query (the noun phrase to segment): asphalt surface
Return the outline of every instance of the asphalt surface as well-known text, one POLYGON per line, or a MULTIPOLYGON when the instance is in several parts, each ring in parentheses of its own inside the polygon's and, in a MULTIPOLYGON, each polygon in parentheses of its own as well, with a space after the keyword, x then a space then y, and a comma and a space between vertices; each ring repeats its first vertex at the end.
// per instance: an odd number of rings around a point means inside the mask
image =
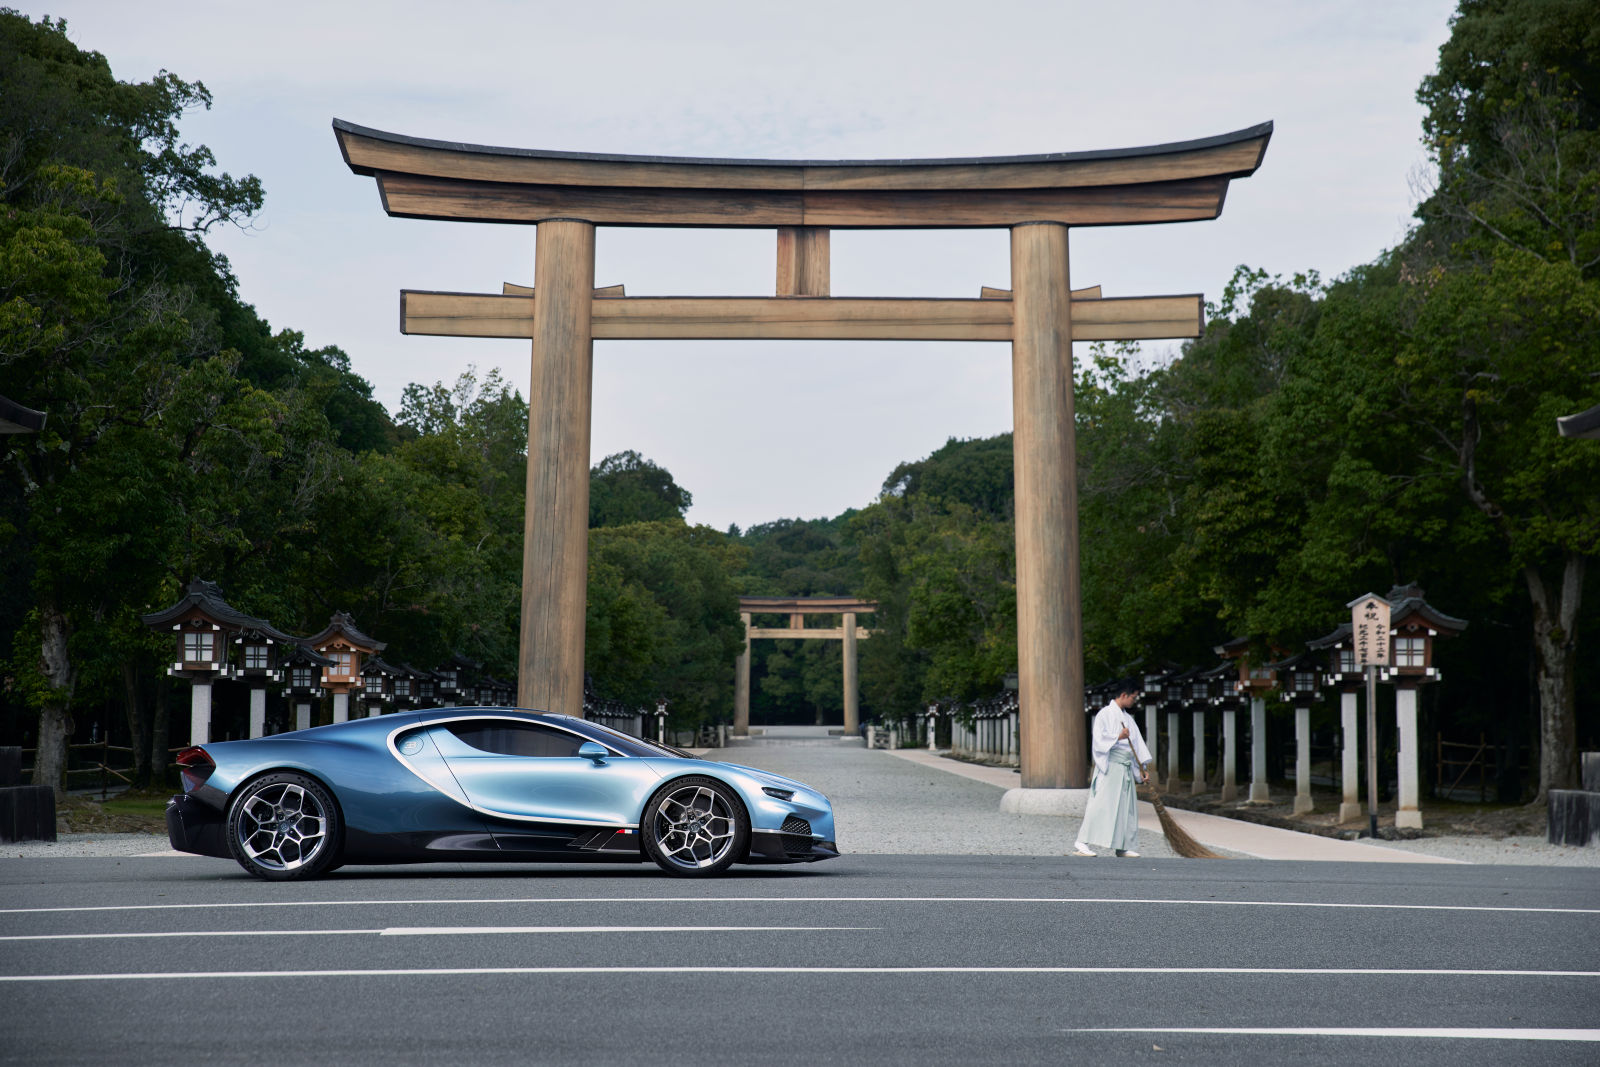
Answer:
POLYGON ((647 866, 345 868, 316 883, 257 883, 228 861, 191 858, 0 860, 0 1062, 34 1064, 309 1063, 1043 1063, 1119 1061, 1294 1063, 1403 1059, 1410 1064, 1598 1062, 1600 1034, 1600 874, 1551 868, 1159 859, 1092 864, 1055 857, 862 855, 806 866, 738 870, 714 881, 672 879, 647 866), (1381 1028, 1382 1035, 1177 1033, 1176 1028, 1381 1028), (1409 1035, 1446 1028, 1453 1037, 1409 1035))

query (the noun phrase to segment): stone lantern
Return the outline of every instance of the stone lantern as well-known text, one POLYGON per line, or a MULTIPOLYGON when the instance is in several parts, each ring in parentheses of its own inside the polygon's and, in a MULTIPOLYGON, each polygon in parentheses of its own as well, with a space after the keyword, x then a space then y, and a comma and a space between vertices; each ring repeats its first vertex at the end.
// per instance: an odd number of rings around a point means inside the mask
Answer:
MULTIPOLYGON (((1141 694, 1141 705, 1144 709, 1146 742, 1152 754, 1152 764, 1148 772, 1155 788, 1161 788, 1160 776, 1157 771, 1160 764, 1159 712, 1163 702, 1165 680, 1168 675, 1177 671, 1177 666, 1168 662, 1148 668, 1137 680, 1141 694)), ((1169 730, 1168 741, 1169 750, 1174 743, 1169 730)))
POLYGON ((1311 812, 1314 807, 1310 789, 1310 711, 1312 704, 1320 700, 1321 673, 1317 657, 1307 650, 1267 666, 1277 672, 1280 699, 1293 706, 1295 715, 1296 759, 1296 792, 1292 810, 1295 815, 1311 812))
POLYGON ((1172 788, 1178 780, 1181 745, 1181 727, 1180 714, 1184 704, 1185 688, 1184 679, 1190 671, 1176 667, 1162 675, 1159 704, 1166 709, 1168 730, 1167 788, 1172 788))
POLYGON ((405 665, 412 675, 411 698, 417 708, 428 708, 439 706, 438 687, 438 678, 434 672, 422 670, 408 664, 405 665))
POLYGON ((1253 665, 1251 661, 1251 640, 1247 637, 1238 637, 1214 648, 1215 653, 1237 665, 1235 692, 1240 699, 1249 701, 1251 716, 1251 779, 1249 803, 1270 803, 1267 764, 1266 696, 1276 687, 1275 672, 1265 667, 1253 665))
POLYGON ((339 612, 331 617, 328 627, 306 641, 318 652, 333 661, 333 665, 324 669, 322 686, 333 694, 333 722, 349 721, 350 693, 363 685, 361 672, 364 658, 382 651, 387 644, 358 631, 349 613, 339 612))
POLYGON ((1205 671, 1198 666, 1185 673, 1183 680, 1183 703, 1191 711, 1193 735, 1191 795, 1202 793, 1206 788, 1206 711, 1211 705, 1211 687, 1205 671))
POLYGON ((291 645, 297 640, 275 629, 267 621, 243 614, 227 603, 218 584, 197 579, 191 582, 184 597, 166 609, 140 616, 148 627, 171 630, 176 639, 176 658, 166 673, 192 680, 190 745, 211 741, 212 715, 212 686, 218 678, 241 678, 250 684, 250 737, 261 737, 265 726, 265 686, 278 678, 273 648, 291 645), (247 640, 250 650, 247 668, 243 650, 247 640), (237 638, 239 656, 231 656, 237 638))
POLYGON ((1224 802, 1237 799, 1237 712, 1243 701, 1236 684, 1236 669, 1233 663, 1225 660, 1217 665, 1204 671, 1201 676, 1206 679, 1211 705, 1222 711, 1221 798, 1224 802))
POLYGON ((383 704, 393 702, 396 679, 402 675, 401 669, 390 665, 375 655, 367 658, 361 669, 360 703, 364 710, 365 718, 381 715, 383 704))
POLYGON ((454 655, 434 671, 437 682, 437 698, 443 707, 471 706, 476 702, 477 696, 475 687, 478 673, 483 665, 459 655, 454 655))
POLYGON ((324 670, 334 665, 333 660, 318 653, 304 643, 297 641, 285 650, 280 662, 286 685, 286 696, 295 708, 293 730, 305 730, 311 727, 311 701, 320 701, 324 691, 320 685, 324 670))
POLYGON ((1393 587, 1386 598, 1390 604, 1391 664, 1380 670, 1379 679, 1395 685, 1398 735, 1399 788, 1395 824, 1399 828, 1422 828, 1419 800, 1419 764, 1421 748, 1417 722, 1417 690, 1420 685, 1441 680, 1441 674, 1434 665, 1434 645, 1437 640, 1457 636, 1468 627, 1467 621, 1445 615, 1424 601, 1422 587, 1413 584, 1393 587))

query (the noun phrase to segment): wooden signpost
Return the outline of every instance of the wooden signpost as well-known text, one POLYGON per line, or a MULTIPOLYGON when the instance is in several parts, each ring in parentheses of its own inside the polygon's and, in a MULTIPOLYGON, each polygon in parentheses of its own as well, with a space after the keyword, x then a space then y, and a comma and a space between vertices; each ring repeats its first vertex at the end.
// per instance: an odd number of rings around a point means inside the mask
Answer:
POLYGON ((1378 779, 1377 775, 1376 702, 1378 675, 1380 668, 1390 665, 1390 649, 1391 605, 1386 599, 1369 593, 1348 604, 1352 611, 1352 642, 1355 666, 1365 672, 1367 696, 1367 736, 1369 837, 1377 838, 1378 779))
POLYGON ((1075 341, 1196 337, 1202 329, 1199 295, 1102 299, 1098 290, 1070 289, 1068 227, 1205 220, 1219 216, 1230 182, 1258 169, 1272 132, 1272 123, 1200 140, 1116 150, 957 159, 818 161, 707 159, 590 154, 470 145, 409 137, 334 120, 339 149, 351 171, 375 179, 383 209, 393 217, 535 225, 535 285, 493 294, 402 292, 399 318, 403 333, 528 338, 533 341, 518 702, 525 707, 582 715, 592 343, 599 338, 982 340, 1012 343, 1022 786, 1033 790, 1086 787, 1089 764, 1084 715, 1071 344, 1075 341), (773 297, 640 297, 594 286, 594 230, 599 225, 774 229, 777 267, 773 297), (829 230, 837 228, 888 229, 1007 228, 1011 235, 1011 289, 986 288, 974 299, 882 299, 830 297, 829 230))

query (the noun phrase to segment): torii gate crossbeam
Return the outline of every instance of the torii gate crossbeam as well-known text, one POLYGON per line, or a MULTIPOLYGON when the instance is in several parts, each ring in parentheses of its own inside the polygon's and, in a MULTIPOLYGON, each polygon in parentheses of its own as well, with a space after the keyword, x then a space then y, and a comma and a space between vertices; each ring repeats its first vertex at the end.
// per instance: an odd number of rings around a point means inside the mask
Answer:
POLYGON ((1071 351, 1072 341, 1194 337, 1202 329, 1197 295, 1109 300, 1070 288, 1068 227, 1204 220, 1219 215, 1230 181, 1258 169, 1271 135, 1272 123, 1201 140, 1119 150, 940 160, 793 161, 640 157, 489 147, 412 138, 334 120, 335 135, 351 171, 375 178, 385 212, 400 217, 535 225, 535 286, 498 294, 402 293, 401 330, 440 335, 530 338, 532 359, 519 703, 581 715, 592 345, 598 339, 711 338, 1010 340, 1013 354, 1021 784, 1029 790, 1079 788, 1087 784, 1071 351), (975 300, 866 300, 829 297, 829 228, 973 228, 1007 228, 1011 235, 1012 292, 988 291, 975 300), (597 225, 771 228, 777 230, 777 296, 770 298, 650 298, 594 289, 594 230, 597 225))

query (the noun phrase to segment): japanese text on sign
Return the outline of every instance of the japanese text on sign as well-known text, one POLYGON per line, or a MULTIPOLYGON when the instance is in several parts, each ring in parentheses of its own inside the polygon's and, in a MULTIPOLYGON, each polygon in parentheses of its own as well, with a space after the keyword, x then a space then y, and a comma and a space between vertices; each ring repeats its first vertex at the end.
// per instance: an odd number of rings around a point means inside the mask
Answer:
POLYGON ((1352 637, 1355 665, 1358 669, 1369 666, 1388 666, 1390 661, 1390 629, 1391 607, 1387 601, 1377 595, 1360 598, 1352 607, 1352 637))

